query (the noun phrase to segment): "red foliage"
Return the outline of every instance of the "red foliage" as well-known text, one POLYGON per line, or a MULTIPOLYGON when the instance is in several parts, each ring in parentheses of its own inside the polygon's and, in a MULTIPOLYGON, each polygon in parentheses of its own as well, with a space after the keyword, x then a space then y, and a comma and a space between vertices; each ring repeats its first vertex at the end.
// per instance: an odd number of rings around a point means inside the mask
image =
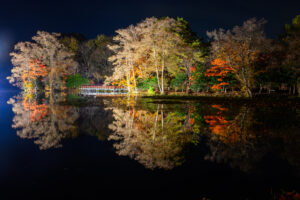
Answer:
POLYGON ((208 71, 205 72, 205 76, 211 77, 209 76, 216 77, 220 77, 216 80, 221 83, 214 85, 210 88, 218 90, 222 88, 220 87, 224 85, 229 85, 229 83, 223 81, 227 74, 234 71, 233 68, 229 67, 227 64, 227 62, 220 59, 216 59, 211 62, 212 66, 212 68, 206 70, 208 71))

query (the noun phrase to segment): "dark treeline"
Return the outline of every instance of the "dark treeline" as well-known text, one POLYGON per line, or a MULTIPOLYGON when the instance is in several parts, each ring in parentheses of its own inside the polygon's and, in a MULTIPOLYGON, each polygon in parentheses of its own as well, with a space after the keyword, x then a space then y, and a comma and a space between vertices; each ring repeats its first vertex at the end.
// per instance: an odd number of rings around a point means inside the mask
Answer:
POLYGON ((63 34, 38 31, 30 42, 20 42, 16 44, 14 50, 11 54, 13 67, 11 76, 7 78, 11 83, 22 88, 29 97, 33 96, 36 91, 44 91, 52 102, 54 93, 67 91, 72 88, 76 89, 83 84, 96 84, 117 85, 127 87, 129 93, 168 94, 179 93, 213 95, 227 95, 252 97, 257 95, 274 93, 278 94, 295 95, 300 94, 300 81, 299 77, 300 71, 300 14, 293 19, 291 24, 286 25, 283 32, 275 39, 267 38, 264 32, 265 20, 249 19, 241 25, 228 30, 219 29, 206 33, 210 41, 205 41, 191 30, 189 23, 180 17, 176 19, 167 17, 158 19, 154 17, 148 18, 135 25, 131 25, 127 28, 116 30, 116 35, 112 37, 100 35, 93 39, 88 39, 80 34, 63 34))

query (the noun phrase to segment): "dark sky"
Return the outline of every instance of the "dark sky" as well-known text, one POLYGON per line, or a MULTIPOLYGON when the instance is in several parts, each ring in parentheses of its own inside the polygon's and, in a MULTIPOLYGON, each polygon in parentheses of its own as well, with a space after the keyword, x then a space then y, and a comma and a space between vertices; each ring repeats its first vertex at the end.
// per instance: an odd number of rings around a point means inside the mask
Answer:
POLYGON ((47 1, 43 0, 36 1, 30 0, 16 1, 18 0, 1 0, 0 9, 0 90, 2 85, 7 85, 6 80, 3 80, 9 73, 11 66, 9 59, 8 53, 16 42, 29 40, 35 34, 37 30, 42 30, 52 32, 78 32, 84 34, 87 38, 92 38, 99 34, 113 35, 115 30, 119 28, 124 28, 131 24, 135 24, 147 17, 155 16, 158 17, 166 16, 175 17, 179 16, 189 21, 193 29, 200 36, 205 36, 205 31, 217 28, 231 28, 235 25, 241 25, 243 21, 253 17, 264 18, 268 21, 266 28, 266 32, 269 37, 275 37, 282 29, 285 23, 290 23, 291 19, 300 13, 300 0, 273 0, 231 1, 211 0, 201 1, 181 0, 165 1, 149 0, 129 1, 109 0, 105 1, 75 0, 70 1, 56 0, 47 1))

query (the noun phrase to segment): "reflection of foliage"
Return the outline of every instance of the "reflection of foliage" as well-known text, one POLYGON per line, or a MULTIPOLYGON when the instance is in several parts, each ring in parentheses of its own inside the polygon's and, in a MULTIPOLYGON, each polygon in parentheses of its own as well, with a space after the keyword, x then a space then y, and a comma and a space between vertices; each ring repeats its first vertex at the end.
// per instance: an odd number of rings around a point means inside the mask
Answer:
POLYGON ((33 122, 41 120, 41 119, 47 115, 49 106, 44 104, 37 105, 36 101, 31 103, 27 102, 28 101, 23 100, 23 106, 25 111, 29 111, 30 115, 30 120, 33 122))
POLYGON ((247 130, 245 126, 245 123, 249 121, 245 119, 247 112, 247 108, 246 108, 238 115, 232 120, 226 120, 224 116, 224 112, 228 110, 227 108, 224 108, 219 105, 213 104, 212 107, 213 108, 217 110, 216 115, 208 115, 204 116, 205 121, 208 125, 209 123, 209 128, 214 135, 218 137, 218 139, 224 142, 225 143, 233 143, 238 141, 241 142, 245 142, 246 138, 250 136, 245 130, 247 130))
POLYGON ((228 109, 214 103, 212 106, 215 114, 213 115, 204 116, 205 121, 209 126, 210 136, 209 134, 210 140, 208 144, 211 152, 204 158, 212 161, 221 162, 226 162, 233 167, 238 167, 244 171, 248 171, 252 166, 250 163, 259 161, 262 155, 258 153, 260 149, 254 146, 257 141, 257 135, 251 131, 251 123, 253 123, 253 119, 251 117, 252 113, 250 109, 246 107, 241 107, 239 113, 231 120, 226 120, 225 115, 228 109))
POLYGON ((137 110, 133 109, 128 111, 117 108, 113 109, 115 121, 108 127, 115 132, 109 138, 110 141, 111 139, 119 143, 113 143, 118 155, 128 156, 136 160, 148 168, 152 169, 156 168, 171 169, 176 166, 181 165, 184 160, 184 155, 183 155, 185 147, 194 140, 194 135, 190 133, 188 129, 185 128, 185 116, 180 116, 173 112, 168 113, 164 113, 163 105, 157 105, 157 112, 148 112, 145 110, 137 110))
POLYGON ((300 194, 298 192, 294 191, 289 192, 285 191, 282 190, 280 193, 281 194, 272 194, 273 198, 273 199, 278 200, 299 200, 300 198, 300 194))
POLYGON ((96 136, 101 140, 111 140, 118 155, 127 156, 136 160, 147 168, 152 169, 160 168, 165 169, 171 169, 182 164, 185 160, 185 155, 190 145, 196 145, 200 143, 199 137, 203 138, 207 150, 203 159, 219 163, 225 163, 232 167, 238 168, 244 171, 250 171, 270 153, 274 153, 294 167, 300 167, 299 144, 299 110, 297 106, 292 110, 286 107, 260 106, 255 107, 251 104, 223 103, 174 101, 126 96, 89 99, 78 101, 80 106, 76 108, 69 105, 52 104, 42 99, 37 100, 33 97, 25 96, 25 101, 12 99, 9 101, 13 106, 14 117, 12 126, 17 129, 17 135, 23 138, 33 138, 40 149, 44 149, 60 147, 61 140, 68 137, 74 137, 79 133, 96 136))
POLYGON ((61 147, 60 141, 70 135, 76 134, 77 130, 76 126, 73 124, 78 117, 77 109, 69 106, 57 105, 50 105, 42 104, 38 105, 35 101, 31 103, 27 102, 16 101, 15 99, 10 99, 9 103, 13 104, 13 111, 15 114, 12 127, 17 129, 17 135, 22 138, 35 139, 35 144, 39 145, 39 149, 43 149, 56 148, 61 147))
POLYGON ((205 159, 219 163, 223 162, 228 164, 232 167, 237 167, 244 171, 248 171, 254 169, 257 163, 262 161, 262 158, 270 152, 281 152, 280 156, 294 166, 299 166, 299 140, 300 139, 298 133, 300 128, 295 126, 298 122, 297 118, 297 112, 278 107, 275 112, 272 107, 265 106, 261 108, 255 108, 250 105, 235 106, 238 110, 232 110, 232 106, 227 108, 227 106, 218 104, 212 104, 210 108, 203 105, 204 109, 197 106, 200 113, 194 112, 192 115, 195 120, 194 130, 201 122, 203 127, 207 127, 207 129, 197 129, 203 134, 208 137, 207 144, 209 147, 210 151, 205 157, 205 159))

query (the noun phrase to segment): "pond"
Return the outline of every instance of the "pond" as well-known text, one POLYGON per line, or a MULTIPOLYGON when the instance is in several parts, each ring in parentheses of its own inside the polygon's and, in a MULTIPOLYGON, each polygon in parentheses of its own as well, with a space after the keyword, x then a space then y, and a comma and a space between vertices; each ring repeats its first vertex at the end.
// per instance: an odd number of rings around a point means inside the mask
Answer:
POLYGON ((295 195, 299 192, 300 162, 300 105, 298 101, 252 101, 228 100, 206 98, 193 100, 175 99, 158 99, 128 96, 87 98, 72 97, 63 102, 55 103, 42 99, 36 100, 29 100, 19 95, 3 94, 1 96, 1 123, 0 150, 1 162, 0 169, 1 197, 54 197, 69 196, 77 197, 83 194, 86 198, 96 195, 100 198, 105 192, 113 196, 118 193, 132 195, 142 191, 154 196, 162 194, 168 197, 183 194, 187 196, 197 195, 197 199, 278 199, 282 196, 295 195))

